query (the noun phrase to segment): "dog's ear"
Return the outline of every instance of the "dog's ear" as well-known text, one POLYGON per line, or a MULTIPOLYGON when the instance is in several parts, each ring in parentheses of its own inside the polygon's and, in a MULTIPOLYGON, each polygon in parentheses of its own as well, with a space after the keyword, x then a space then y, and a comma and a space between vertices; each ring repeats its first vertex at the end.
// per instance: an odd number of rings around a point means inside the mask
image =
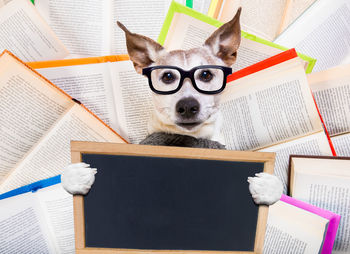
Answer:
POLYGON ((240 6, 232 20, 224 24, 219 28, 205 41, 204 45, 209 47, 213 53, 215 55, 220 58, 229 66, 230 66, 236 61, 237 51, 239 47, 241 39, 240 16, 241 12, 241 8, 240 6))
POLYGON ((127 49, 131 60, 133 63, 136 71, 141 74, 142 72, 142 68, 148 67, 150 65, 155 62, 158 56, 161 51, 166 50, 162 46, 153 40, 145 36, 133 33, 131 33, 121 22, 117 21, 118 26, 125 32, 127 49))

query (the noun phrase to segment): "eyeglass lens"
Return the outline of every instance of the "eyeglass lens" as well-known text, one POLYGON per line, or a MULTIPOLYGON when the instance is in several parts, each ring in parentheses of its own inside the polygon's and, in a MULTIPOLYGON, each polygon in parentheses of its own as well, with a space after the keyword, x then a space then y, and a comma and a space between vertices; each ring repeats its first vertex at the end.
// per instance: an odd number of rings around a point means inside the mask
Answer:
MULTIPOLYGON (((222 88, 224 77, 224 73, 222 69, 216 68, 201 68, 194 71, 194 78, 195 84, 200 90, 207 91, 216 91, 222 88)), ((181 78, 181 74, 178 70, 169 68, 161 68, 152 70, 151 75, 151 79, 153 87, 157 90, 162 92, 166 92, 173 91, 177 89, 180 83, 181 78)))

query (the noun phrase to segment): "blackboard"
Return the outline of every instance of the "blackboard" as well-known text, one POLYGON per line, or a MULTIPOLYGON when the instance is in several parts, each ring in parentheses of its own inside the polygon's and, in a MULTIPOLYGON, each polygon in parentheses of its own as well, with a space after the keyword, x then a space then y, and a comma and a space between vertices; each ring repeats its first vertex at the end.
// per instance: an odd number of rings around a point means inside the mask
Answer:
MULTIPOLYGON (((247 162, 245 157, 240 160, 234 160, 237 156, 237 152, 229 151, 222 151, 224 155, 232 160, 225 160, 217 156, 220 150, 177 148, 114 144, 120 148, 118 153, 114 154, 109 150, 102 152, 80 151, 80 160, 98 169, 95 182, 90 192, 83 198, 83 202, 79 205, 84 212, 84 217, 81 221, 83 225, 84 249, 94 249, 98 248, 151 250, 222 251, 248 251, 255 254, 257 241, 259 207, 254 204, 248 189, 247 177, 263 171, 266 167, 266 161, 252 157, 247 162), (199 155, 204 152, 206 159, 199 155), (159 150, 163 151, 157 155, 159 150)), ((248 152, 251 156, 257 153, 248 152)))

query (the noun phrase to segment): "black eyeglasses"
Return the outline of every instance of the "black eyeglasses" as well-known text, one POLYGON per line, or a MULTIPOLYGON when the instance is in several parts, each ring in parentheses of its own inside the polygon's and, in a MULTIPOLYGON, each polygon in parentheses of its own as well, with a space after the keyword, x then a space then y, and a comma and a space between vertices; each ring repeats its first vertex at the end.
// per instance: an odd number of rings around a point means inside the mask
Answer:
POLYGON ((215 94, 219 93, 223 91, 226 85, 226 79, 228 75, 232 74, 232 68, 228 67, 213 65, 204 65, 195 67, 188 71, 186 71, 178 67, 174 66, 156 66, 144 68, 143 67, 142 74, 148 77, 149 85, 152 91, 158 94, 166 95, 171 94, 178 92, 181 88, 183 84, 184 78, 189 78, 192 82, 193 87, 199 92, 205 94, 215 94))

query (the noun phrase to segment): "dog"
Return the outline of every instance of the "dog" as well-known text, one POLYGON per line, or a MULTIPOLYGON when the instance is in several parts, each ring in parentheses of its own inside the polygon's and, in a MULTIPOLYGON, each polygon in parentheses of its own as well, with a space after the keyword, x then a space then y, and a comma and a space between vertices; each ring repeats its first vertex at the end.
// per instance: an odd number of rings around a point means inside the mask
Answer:
MULTIPOLYGON (((159 44, 148 37, 130 32, 124 25, 118 22, 119 27, 125 32, 128 53, 137 73, 148 75, 151 88, 154 92, 153 99, 155 109, 149 123, 148 130, 150 134, 141 144, 170 145, 215 148, 224 148, 223 141, 220 131, 222 120, 220 112, 220 90, 224 84, 216 84, 215 81, 222 81, 222 69, 203 68, 200 66, 217 66, 230 67, 235 63, 241 39, 240 19, 241 7, 232 20, 219 27, 204 43, 202 47, 185 50, 176 50, 168 52, 159 44), (176 66, 172 68, 162 68, 153 70, 150 66, 157 68, 161 66, 176 66), (181 78, 181 71, 186 78, 181 78)), ((271 205, 280 199, 283 189, 281 181, 275 176, 267 173, 261 173, 248 178, 250 192, 255 203, 260 204, 271 205)), ((92 169, 85 163, 71 164, 64 170, 62 176, 62 185, 69 193, 86 195, 94 181, 97 169, 92 169)))

